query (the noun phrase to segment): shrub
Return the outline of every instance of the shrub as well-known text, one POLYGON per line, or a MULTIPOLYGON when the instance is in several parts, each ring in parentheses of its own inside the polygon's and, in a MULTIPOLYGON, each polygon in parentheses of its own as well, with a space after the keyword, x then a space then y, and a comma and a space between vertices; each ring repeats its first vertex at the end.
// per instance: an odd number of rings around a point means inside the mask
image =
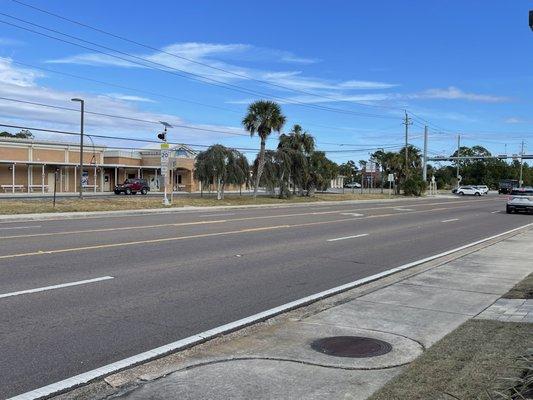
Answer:
POLYGON ((403 189, 405 197, 406 196, 416 196, 418 197, 422 195, 422 194, 426 189, 426 182, 424 181, 419 177, 411 177, 413 178, 408 178, 404 183, 403 189))

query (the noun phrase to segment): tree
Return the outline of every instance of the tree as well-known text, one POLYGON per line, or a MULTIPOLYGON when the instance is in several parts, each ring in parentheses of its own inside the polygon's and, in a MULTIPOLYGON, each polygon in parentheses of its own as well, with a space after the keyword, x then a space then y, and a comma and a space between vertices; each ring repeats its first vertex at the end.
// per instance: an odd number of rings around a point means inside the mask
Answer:
POLYGON ((309 178, 307 184, 307 195, 313 197, 316 190, 327 190, 330 184, 331 180, 337 176, 339 171, 337 164, 330 160, 325 156, 325 152, 319 151, 314 151, 309 158, 309 178))
POLYGON ((271 101, 261 100, 253 103, 248 107, 248 111, 242 122, 243 125, 250 134, 250 136, 258 135, 260 139, 260 148, 257 166, 256 167, 254 193, 254 199, 257 195, 258 189, 265 163, 265 154, 266 140, 270 134, 274 131, 279 133, 285 123, 286 119, 282 112, 280 106, 276 103, 271 101))
POLYGON ((10 133, 6 131, 4 131, 0 132, 0 137, 9 137, 14 138, 29 139, 33 139, 34 137, 32 133, 29 130, 25 129, 15 134, 10 133))
POLYGON ((202 186, 207 185, 216 184, 217 198, 219 200, 224 199, 224 191, 226 184, 235 184, 242 185, 248 181, 249 173, 249 165, 243 154, 233 149, 231 149, 219 144, 217 144, 210 147, 205 151, 198 154, 195 163, 195 178, 202 182, 202 186))
POLYGON ((291 165, 289 181, 293 182, 295 194, 297 187, 300 195, 303 195, 303 189, 308 178, 308 160, 315 147, 314 137, 300 127, 302 126, 295 124, 289 134, 281 134, 279 140, 278 149, 284 151, 290 155, 292 161, 291 165))

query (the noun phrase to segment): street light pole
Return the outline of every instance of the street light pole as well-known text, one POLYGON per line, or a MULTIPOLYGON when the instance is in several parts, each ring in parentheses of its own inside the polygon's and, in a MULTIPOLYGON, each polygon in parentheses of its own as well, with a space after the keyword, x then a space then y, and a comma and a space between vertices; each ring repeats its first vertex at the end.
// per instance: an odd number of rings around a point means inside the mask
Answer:
POLYGON ((521 148, 520 157, 521 155, 520 162, 520 168, 519 183, 519 187, 522 188, 523 186, 523 165, 524 147, 524 140, 522 140, 521 144, 521 148))
POLYGON ((83 170, 84 138, 84 100, 79 98, 74 98, 70 101, 79 102, 80 104, 81 110, 80 125, 80 153, 79 174, 79 198, 82 199, 83 197, 83 170))

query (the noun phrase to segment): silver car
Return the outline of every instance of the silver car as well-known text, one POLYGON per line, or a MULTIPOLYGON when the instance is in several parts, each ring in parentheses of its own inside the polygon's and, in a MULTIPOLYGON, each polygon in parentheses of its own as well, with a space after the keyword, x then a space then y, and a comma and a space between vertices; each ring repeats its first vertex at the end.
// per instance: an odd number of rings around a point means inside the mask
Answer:
POLYGON ((533 188, 527 187, 529 188, 518 188, 512 189, 507 201, 506 210, 507 213, 519 212, 520 211, 533 212, 533 188))

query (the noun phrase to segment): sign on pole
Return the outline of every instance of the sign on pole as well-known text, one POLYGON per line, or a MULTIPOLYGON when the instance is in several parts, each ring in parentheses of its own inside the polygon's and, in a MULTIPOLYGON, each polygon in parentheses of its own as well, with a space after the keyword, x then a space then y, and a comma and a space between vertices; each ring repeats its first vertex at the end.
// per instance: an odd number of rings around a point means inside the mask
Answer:
POLYGON ((390 173, 388 175, 388 182, 394 182, 394 174, 390 173))

